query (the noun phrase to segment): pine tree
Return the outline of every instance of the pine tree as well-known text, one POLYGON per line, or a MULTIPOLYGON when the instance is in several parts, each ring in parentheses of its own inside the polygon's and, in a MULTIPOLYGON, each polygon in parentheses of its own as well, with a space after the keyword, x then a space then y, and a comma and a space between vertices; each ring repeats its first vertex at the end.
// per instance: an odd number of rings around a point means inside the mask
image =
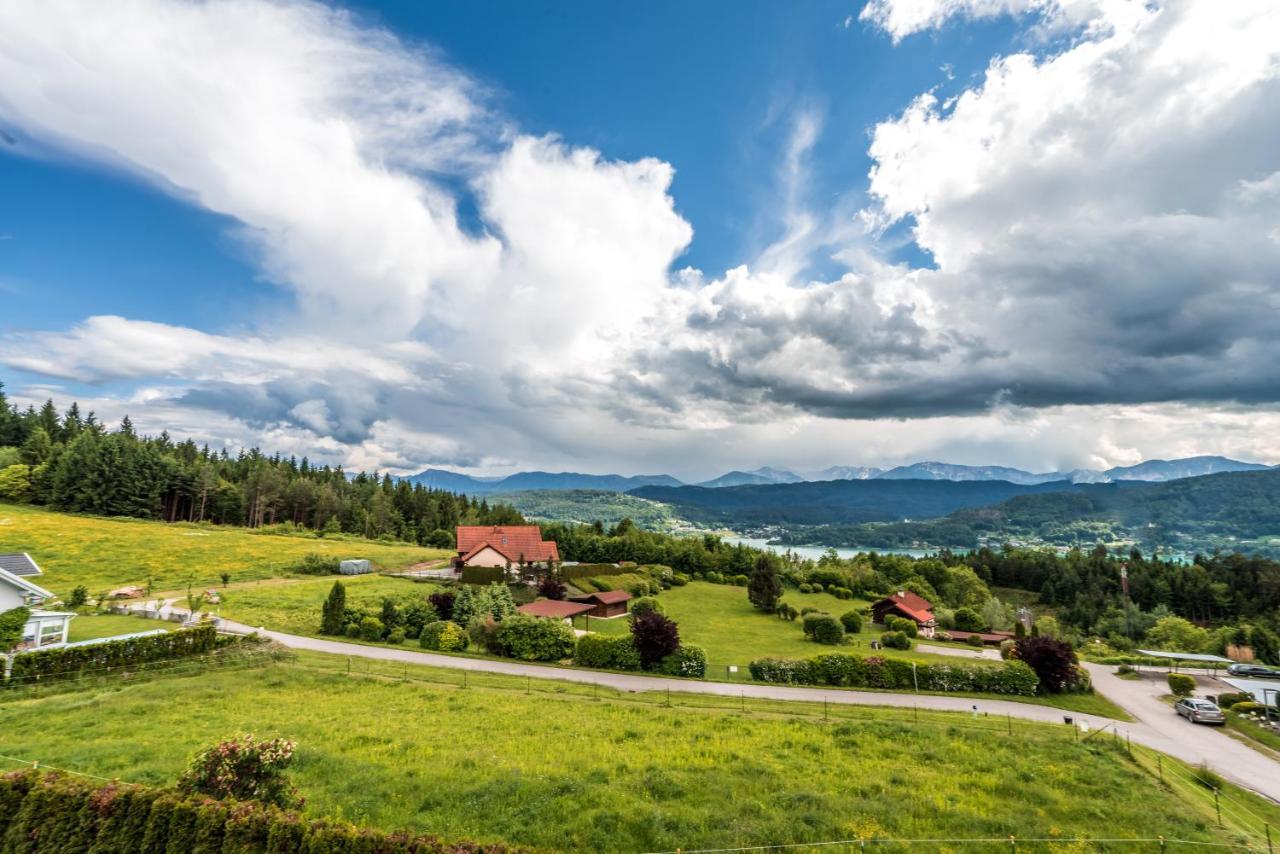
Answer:
POLYGON ((773 613, 783 592, 782 583, 774 561, 770 555, 761 554, 757 559, 748 581, 748 597, 753 606, 766 613, 773 613))

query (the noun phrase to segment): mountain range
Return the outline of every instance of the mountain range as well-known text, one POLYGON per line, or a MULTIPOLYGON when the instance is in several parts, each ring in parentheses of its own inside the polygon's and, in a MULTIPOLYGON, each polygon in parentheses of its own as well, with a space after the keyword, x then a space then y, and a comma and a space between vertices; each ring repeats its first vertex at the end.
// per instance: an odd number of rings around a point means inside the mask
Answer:
MULTIPOLYGON (((1000 481, 1022 485, 1036 485, 1055 482, 1084 483, 1109 483, 1123 481, 1162 482, 1217 473, 1267 470, 1269 466, 1235 460, 1220 456, 1197 456, 1172 460, 1152 460, 1133 465, 1100 470, 1084 469, 1036 473, 1006 466, 974 466, 927 461, 887 469, 864 466, 833 466, 821 471, 802 473, 767 466, 748 471, 734 470, 694 486, 713 489, 774 484, 793 484, 806 482, 887 480, 974 481, 1000 481)), ((665 474, 629 476, 612 474, 598 475, 569 472, 521 472, 503 477, 484 477, 467 475, 440 469, 428 469, 405 479, 433 488, 475 495, 485 495, 534 490, 599 490, 625 492, 648 486, 676 487, 685 486, 684 482, 665 474)))

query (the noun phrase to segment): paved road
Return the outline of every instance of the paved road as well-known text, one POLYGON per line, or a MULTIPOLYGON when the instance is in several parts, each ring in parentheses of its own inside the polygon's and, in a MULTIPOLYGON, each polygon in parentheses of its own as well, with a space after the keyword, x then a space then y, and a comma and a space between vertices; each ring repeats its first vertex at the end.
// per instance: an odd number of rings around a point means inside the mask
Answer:
MULTIPOLYGON (((289 648, 372 659, 605 686, 622 691, 683 693, 765 699, 889 707, 916 707, 929 710, 971 712, 976 705, 978 713, 1060 724, 1065 713, 1060 709, 1015 701, 985 700, 939 695, 864 692, 753 683, 706 682, 548 666, 494 659, 465 658, 399 648, 369 646, 261 630, 222 619, 221 628, 242 633, 257 632, 289 648)), ((1135 682, 1117 678, 1110 667, 1086 664, 1096 689, 1135 717, 1136 722, 1119 722, 1105 717, 1072 713, 1074 719, 1095 730, 1111 724, 1123 737, 1197 765, 1203 762, 1224 777, 1280 803, 1280 764, 1211 727, 1189 724, 1157 698, 1166 691, 1162 673, 1135 682)))

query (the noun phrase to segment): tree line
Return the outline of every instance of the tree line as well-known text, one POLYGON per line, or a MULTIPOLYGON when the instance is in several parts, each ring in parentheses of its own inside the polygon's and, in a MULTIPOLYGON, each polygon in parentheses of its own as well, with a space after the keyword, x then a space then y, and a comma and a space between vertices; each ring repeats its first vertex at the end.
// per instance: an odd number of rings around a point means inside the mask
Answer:
POLYGON ((166 431, 157 436, 139 436, 127 415, 117 429, 109 429, 91 413, 83 414, 76 402, 60 414, 51 400, 21 412, 9 403, 0 384, 0 499, 32 503, 64 511, 256 527, 279 525, 329 533, 346 533, 374 539, 387 538, 439 547, 452 547, 456 525, 520 524, 524 519, 512 507, 422 486, 375 473, 348 474, 341 466, 313 465, 308 459, 264 454, 260 449, 214 450, 190 441, 174 442, 166 431))

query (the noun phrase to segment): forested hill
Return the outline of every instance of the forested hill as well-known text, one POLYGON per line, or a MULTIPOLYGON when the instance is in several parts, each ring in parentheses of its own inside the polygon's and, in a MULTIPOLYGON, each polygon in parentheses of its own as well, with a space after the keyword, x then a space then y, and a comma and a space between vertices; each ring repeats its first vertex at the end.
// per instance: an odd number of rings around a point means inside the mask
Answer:
POLYGON ((962 508, 995 504, 1020 495, 1078 490, 1082 486, 1064 482, 1025 485, 999 481, 891 480, 847 480, 709 488, 694 486, 672 487, 648 486, 633 490, 628 494, 674 505, 684 518, 703 523, 735 525, 813 525, 850 524, 940 517, 962 508))
POLYGON ((992 506, 961 509, 942 519, 907 523, 858 525, 792 532, 791 539, 796 542, 814 538, 830 544, 888 547, 925 543, 933 545, 972 546, 982 537, 990 541, 1033 540, 1065 545, 1088 544, 1130 538, 1148 545, 1167 545, 1196 551, 1239 544, 1247 550, 1273 551, 1272 538, 1280 539, 1280 470, 1215 474, 1161 483, 1082 484, 1070 491, 1021 495, 992 506))

